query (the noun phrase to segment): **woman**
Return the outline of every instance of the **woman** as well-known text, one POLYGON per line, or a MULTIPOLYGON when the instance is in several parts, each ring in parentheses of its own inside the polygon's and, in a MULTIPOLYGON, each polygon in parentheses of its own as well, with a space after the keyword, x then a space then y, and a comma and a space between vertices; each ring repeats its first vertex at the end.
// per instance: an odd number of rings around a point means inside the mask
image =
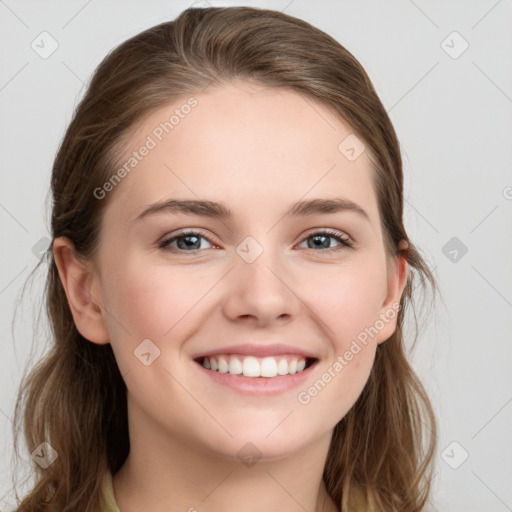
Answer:
POLYGON ((435 442, 435 421, 431 405, 405 354, 402 326, 416 276, 436 287, 427 266, 408 237, 403 224, 403 186, 400 150, 393 127, 365 71, 349 52, 329 36, 305 22, 276 11, 241 7, 188 9, 175 20, 150 28, 120 45, 101 62, 69 126, 53 166, 52 247, 46 293, 47 306, 54 333, 54 347, 25 380, 18 396, 17 418, 23 414, 26 440, 34 459, 35 485, 19 506, 18 511, 216 510, 421 511, 428 500, 435 442))

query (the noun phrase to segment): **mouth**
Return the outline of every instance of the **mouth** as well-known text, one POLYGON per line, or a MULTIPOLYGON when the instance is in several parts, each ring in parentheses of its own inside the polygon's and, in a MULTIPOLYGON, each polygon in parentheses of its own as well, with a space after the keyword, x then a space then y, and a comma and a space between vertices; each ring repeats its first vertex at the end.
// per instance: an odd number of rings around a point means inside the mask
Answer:
POLYGON ((316 364, 319 359, 295 354, 285 354, 274 356, 259 357, 249 355, 227 354, 217 354, 210 356, 202 356, 194 359, 194 361, 207 371, 217 373, 262 380, 290 376, 304 372, 316 364))

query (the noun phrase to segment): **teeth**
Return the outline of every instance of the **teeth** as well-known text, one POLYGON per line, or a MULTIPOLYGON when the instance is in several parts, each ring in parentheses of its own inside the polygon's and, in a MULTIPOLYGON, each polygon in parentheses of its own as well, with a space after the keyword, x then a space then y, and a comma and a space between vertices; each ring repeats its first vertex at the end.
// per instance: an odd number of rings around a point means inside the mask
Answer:
POLYGON ((228 373, 229 369, 229 364, 228 359, 224 356, 220 356, 218 361, 219 371, 221 373, 228 373))
MULTIPOLYGON (((229 368, 229 373, 234 375, 238 375, 243 373, 243 367, 241 362, 238 358, 234 357, 230 357, 229 368)), ((206 362, 209 358, 205 358, 206 362)))
POLYGON ((244 358, 242 365, 243 365, 243 375, 247 377, 259 377, 261 373, 260 365, 257 359, 253 357, 249 356, 244 358))
POLYGON ((219 356, 203 357, 202 366, 207 369, 221 373, 229 373, 235 375, 242 375, 248 377, 265 377, 269 378, 291 374, 299 373, 305 370, 306 363, 306 359, 300 356, 292 355, 258 358, 250 356, 217 355, 219 356))
POLYGON ((287 359, 280 359, 278 364, 277 367, 277 373, 280 375, 287 375, 288 373, 288 364, 286 360, 287 359))
POLYGON ((260 367, 262 377, 275 377, 277 374, 277 365, 276 360, 272 357, 267 357, 262 360, 260 367))

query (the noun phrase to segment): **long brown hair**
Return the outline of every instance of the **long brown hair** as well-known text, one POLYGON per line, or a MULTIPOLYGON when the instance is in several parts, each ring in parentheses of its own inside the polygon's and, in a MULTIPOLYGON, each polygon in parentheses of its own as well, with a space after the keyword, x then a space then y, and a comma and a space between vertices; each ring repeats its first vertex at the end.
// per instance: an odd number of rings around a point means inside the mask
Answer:
MULTIPOLYGON (((389 512, 422 510, 429 496, 436 441, 436 419, 425 391, 407 360, 403 332, 404 315, 413 301, 413 281, 436 292, 436 284, 428 266, 407 235, 403 222, 403 176, 399 145, 393 126, 365 71, 352 54, 330 36, 306 22, 276 11, 245 7, 187 9, 177 18, 144 31, 116 47, 98 66, 64 136, 53 165, 51 185, 52 199, 51 236, 70 238, 78 255, 87 258, 95 254, 106 199, 99 200, 93 192, 110 178, 121 155, 123 137, 148 114, 179 97, 204 90, 210 84, 221 85, 237 78, 276 88, 290 88, 325 105, 347 122, 369 150, 387 255, 396 257, 400 239, 410 243, 404 256, 411 269, 401 302, 394 334, 378 347, 373 369, 360 398, 335 427, 323 475, 327 491, 342 512, 348 511, 356 488, 371 510, 389 512)), ((126 387, 109 344, 99 346, 84 339, 76 329, 51 250, 47 251, 48 270, 44 300, 52 329, 52 344, 49 351, 22 380, 15 407, 15 430, 22 416, 25 441, 30 453, 45 440, 59 454, 55 462, 45 469, 33 463, 34 484, 17 511, 97 511, 101 506, 101 482, 106 470, 115 475, 124 462, 130 449, 127 422, 126 387)))

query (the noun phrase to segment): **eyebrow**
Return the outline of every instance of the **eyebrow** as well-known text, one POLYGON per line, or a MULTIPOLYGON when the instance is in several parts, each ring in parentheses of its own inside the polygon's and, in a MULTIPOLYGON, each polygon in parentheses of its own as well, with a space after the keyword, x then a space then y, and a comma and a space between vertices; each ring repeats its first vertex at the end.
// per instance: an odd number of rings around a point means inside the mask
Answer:
MULTIPOLYGON (((223 219, 232 218, 233 214, 227 206, 221 203, 203 200, 185 200, 170 199, 152 204, 143 211, 136 217, 135 221, 139 221, 146 217, 160 213, 178 213, 223 219)), ((366 211, 356 203, 346 198, 335 198, 333 199, 315 199, 298 202, 290 207, 286 212, 284 216, 294 217, 321 214, 331 214, 344 211, 353 212, 365 219, 369 222, 370 220, 366 211)))

